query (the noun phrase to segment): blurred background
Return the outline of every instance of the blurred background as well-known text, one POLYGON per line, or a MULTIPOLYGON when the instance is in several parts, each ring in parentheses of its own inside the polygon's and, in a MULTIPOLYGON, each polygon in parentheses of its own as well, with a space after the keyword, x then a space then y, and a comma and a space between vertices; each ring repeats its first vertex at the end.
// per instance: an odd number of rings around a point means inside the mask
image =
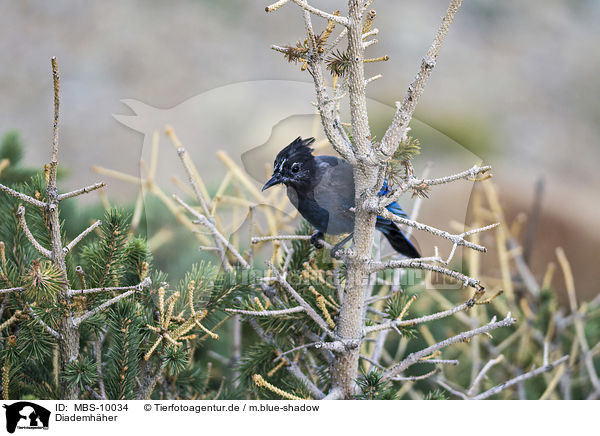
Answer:
MULTIPOLYGON (((268 2, 255 0, 103 1, 1 1, 0 6, 0 134, 15 128, 26 145, 25 163, 33 167, 45 162, 51 137, 52 95, 49 57, 57 56, 61 67, 62 141, 61 160, 70 172, 63 189, 95 182, 100 177, 89 172, 94 164, 136 175, 148 139, 142 130, 112 116, 138 114, 144 106, 172 111, 201 96, 196 102, 211 119, 188 115, 177 118, 189 121, 175 128, 207 178, 217 184, 223 170, 213 153, 224 148, 237 163, 247 151, 269 145, 257 160, 270 165, 276 152, 296 136, 310 134, 289 129, 278 136, 275 126, 289 115, 279 107, 301 114, 310 112, 310 76, 268 48, 272 44, 293 44, 305 34, 299 9, 291 4, 270 15, 263 11, 268 2), (267 80, 291 81, 243 92, 235 83, 267 80)), ((533 209, 536 182, 543 179, 543 195, 530 265, 538 278, 543 276, 547 263, 555 260, 555 246, 562 246, 571 261, 579 294, 587 299, 597 295, 597 259, 600 249, 600 209, 597 205, 600 189, 600 128, 599 79, 600 3, 592 0, 551 0, 507 1, 465 0, 445 43, 435 70, 415 116, 424 129, 414 126, 425 152, 415 163, 420 171, 428 160, 435 160, 430 174, 438 177, 471 165, 478 159, 493 166, 494 179, 509 221, 533 209)), ((375 2, 379 43, 367 51, 371 57, 390 55, 390 61, 368 65, 367 76, 383 73, 383 78, 371 84, 368 90, 372 103, 390 109, 401 98, 417 70, 447 6, 447 0, 379 1, 375 2)), ((449 221, 464 219, 468 197, 456 202, 452 188, 439 187, 422 206, 421 220, 447 229, 449 221)), ((107 179, 111 183, 107 193, 113 202, 132 202, 139 188, 107 179)), ((379 137, 394 111, 381 109, 371 119, 374 134, 379 137)), ((328 10, 345 9, 345 1, 313 1, 314 5, 328 10)), ((246 167, 260 186, 261 178, 246 167)))

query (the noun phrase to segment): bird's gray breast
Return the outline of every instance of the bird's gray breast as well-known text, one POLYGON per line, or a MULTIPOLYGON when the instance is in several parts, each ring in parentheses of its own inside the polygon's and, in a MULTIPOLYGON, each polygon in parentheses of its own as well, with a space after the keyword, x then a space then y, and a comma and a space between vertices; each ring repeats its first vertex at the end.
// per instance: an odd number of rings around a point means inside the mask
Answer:
POLYGON ((349 233, 353 231, 354 223, 354 214, 348 210, 354 206, 354 184, 352 167, 344 160, 331 156, 317 156, 317 169, 313 183, 310 189, 305 192, 298 191, 290 185, 287 190, 288 197, 294 206, 298 209, 302 216, 321 232, 331 234, 349 233))

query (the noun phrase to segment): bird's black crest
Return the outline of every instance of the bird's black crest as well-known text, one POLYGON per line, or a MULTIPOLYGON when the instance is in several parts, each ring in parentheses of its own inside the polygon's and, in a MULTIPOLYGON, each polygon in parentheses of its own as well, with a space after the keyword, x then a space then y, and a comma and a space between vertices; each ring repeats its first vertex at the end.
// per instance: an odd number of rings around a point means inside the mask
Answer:
POLYGON ((313 150, 310 146, 315 140, 315 138, 302 139, 301 137, 297 137, 294 141, 280 151, 275 160, 274 166, 277 168, 286 160, 290 162, 304 161, 312 159, 312 154, 313 150))

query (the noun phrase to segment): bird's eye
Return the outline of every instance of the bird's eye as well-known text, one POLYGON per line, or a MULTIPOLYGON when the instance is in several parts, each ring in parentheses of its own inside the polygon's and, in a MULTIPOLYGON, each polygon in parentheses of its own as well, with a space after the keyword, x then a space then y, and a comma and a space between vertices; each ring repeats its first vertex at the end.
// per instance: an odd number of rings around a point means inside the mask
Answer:
POLYGON ((300 169, 300 164, 296 163, 294 163, 291 167, 291 172, 294 174, 298 173, 300 169))

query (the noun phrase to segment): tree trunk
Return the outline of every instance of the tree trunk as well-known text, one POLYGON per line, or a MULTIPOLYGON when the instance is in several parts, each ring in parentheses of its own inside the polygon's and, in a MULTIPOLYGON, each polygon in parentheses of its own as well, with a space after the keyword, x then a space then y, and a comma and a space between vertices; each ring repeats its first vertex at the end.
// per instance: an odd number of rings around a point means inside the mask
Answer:
POLYGON ((50 205, 48 212, 50 225, 52 262, 59 268, 62 273, 63 284, 61 291, 57 297, 59 304, 63 309, 63 311, 59 325, 58 332, 60 336, 58 340, 59 362, 59 373, 60 399, 69 400, 77 399, 80 391, 76 385, 70 386, 60 379, 67 365, 78 358, 79 350, 79 342, 80 336, 78 327, 74 326, 71 313, 71 298, 68 293, 69 287, 65 257, 62 242, 59 211, 58 204, 58 194, 56 186, 56 173, 57 163, 54 158, 50 165, 50 177, 46 192, 47 201, 50 205))
MULTIPOLYGON (((348 51, 351 65, 349 71, 348 83, 353 141, 357 161, 354 167, 355 197, 355 222, 353 238, 353 251, 347 261, 348 275, 336 333, 343 339, 360 339, 362 335, 364 306, 364 293, 369 275, 367 269, 371 254, 376 216, 364 208, 364 202, 373 195, 373 188, 377 185, 379 166, 368 162, 372 147, 370 130, 367 112, 364 71, 364 49, 362 43, 362 31, 361 2, 357 0, 348 1, 349 9, 348 51)), ((355 347, 337 355, 333 371, 333 389, 341 389, 344 398, 348 399, 354 394, 359 361, 360 347, 355 347)))
MULTIPOLYGON (((336 332, 342 339, 360 339, 362 335, 364 306, 364 294, 369 276, 367 268, 372 249, 375 220, 375 215, 364 210, 362 202, 365 195, 357 195, 356 201, 355 222, 353 241, 353 252, 347 262, 347 269, 348 273, 341 310, 336 332)), ((348 399, 355 393, 356 379, 358 370, 360 347, 356 347, 345 351, 336 355, 333 372, 333 387, 342 390, 344 398, 348 399)), ((368 193, 377 180, 377 170, 371 168, 367 173, 355 169, 355 173, 360 172, 360 177, 355 174, 357 193, 368 193)))

